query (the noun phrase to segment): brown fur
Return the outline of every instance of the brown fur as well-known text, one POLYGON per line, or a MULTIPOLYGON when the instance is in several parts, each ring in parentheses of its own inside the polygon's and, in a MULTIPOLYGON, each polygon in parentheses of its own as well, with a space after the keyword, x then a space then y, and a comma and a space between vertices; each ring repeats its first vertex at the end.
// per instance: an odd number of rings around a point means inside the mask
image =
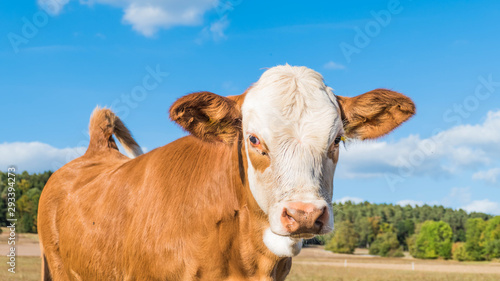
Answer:
MULTIPOLYGON (((133 159, 127 158, 118 151, 111 134, 122 132, 122 140, 137 145, 123 136, 125 131, 112 112, 106 109, 95 111, 90 122, 91 140, 86 154, 70 162, 54 173, 43 190, 39 204, 38 219, 39 233, 43 256, 42 280, 284 280, 291 267, 291 258, 278 258, 262 243, 263 231, 270 226, 267 217, 259 207, 248 186, 245 144, 240 125, 241 121, 239 106, 245 96, 224 98, 205 91, 180 98, 170 109, 171 118, 195 136, 185 137, 133 159)), ((407 108, 405 104, 384 108, 377 116, 395 115, 393 107, 407 108)), ((350 119, 352 106, 343 104, 344 114, 350 119)), ((386 118, 386 122, 396 122, 386 118)))
POLYGON ((117 149, 117 146, 112 136, 115 135, 127 152, 136 156, 143 154, 138 145, 127 128, 117 116, 109 109, 96 107, 93 112, 90 121, 89 129, 90 141, 89 148, 91 150, 87 153, 94 153, 94 148, 97 152, 106 147, 113 149, 117 149))
POLYGON ((260 172, 262 172, 266 170, 270 165, 270 160, 268 156, 267 155, 263 155, 253 149, 249 149, 248 154, 250 160, 254 169, 260 172))
POLYGON ((266 144, 262 139, 261 137, 257 136, 256 136, 259 140, 260 142, 257 146, 253 146, 249 141, 247 138, 246 142, 248 143, 246 143, 249 147, 248 151, 248 155, 251 163, 254 169, 260 172, 264 172, 270 165, 269 150, 266 144))
MULTIPOLYGON (((205 142, 192 136, 188 136, 134 159, 130 159, 119 153, 108 134, 102 133, 102 139, 93 139, 86 154, 64 166, 51 177, 42 194, 39 207, 40 238, 52 279, 44 277, 48 280, 276 280, 283 280, 290 268, 288 258, 278 258, 267 249, 262 240, 263 230, 268 227, 267 217, 258 207, 250 192, 245 176, 246 162, 241 136, 237 133, 231 145, 218 142, 205 142)), ((108 132, 108 115, 103 112, 95 112, 90 123, 100 125, 92 128, 90 132, 108 132)))
POLYGON ((199 92, 187 95, 177 100, 172 106, 170 110, 170 118, 179 124, 187 131, 193 135, 205 141, 213 142, 214 141, 220 141, 226 143, 230 143, 234 140, 241 122, 239 109, 236 106, 236 102, 230 99, 215 94, 210 92, 199 92))
POLYGON ((377 89, 352 98, 346 97, 336 96, 342 111, 342 118, 344 121, 344 128, 347 136, 352 138, 367 139, 372 139, 380 137, 388 133, 414 115, 416 111, 415 105, 411 99, 399 93, 385 89, 377 89))
POLYGON ((235 102, 236 103, 236 107, 238 110, 242 108, 243 103, 247 93, 251 88, 250 86, 243 94, 234 96, 228 96, 227 98, 235 102))

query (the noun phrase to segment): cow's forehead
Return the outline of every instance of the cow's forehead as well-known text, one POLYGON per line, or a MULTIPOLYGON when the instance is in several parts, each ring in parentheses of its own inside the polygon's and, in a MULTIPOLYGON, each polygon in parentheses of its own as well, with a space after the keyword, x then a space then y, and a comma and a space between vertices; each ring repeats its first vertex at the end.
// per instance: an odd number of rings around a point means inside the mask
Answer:
POLYGON ((247 93, 242 108, 244 129, 250 132, 260 134, 267 141, 273 140, 274 145, 295 138, 298 142, 322 147, 328 144, 342 128, 339 106, 331 88, 326 86, 321 75, 313 70, 305 67, 295 67, 286 65, 271 68, 266 71, 247 93))

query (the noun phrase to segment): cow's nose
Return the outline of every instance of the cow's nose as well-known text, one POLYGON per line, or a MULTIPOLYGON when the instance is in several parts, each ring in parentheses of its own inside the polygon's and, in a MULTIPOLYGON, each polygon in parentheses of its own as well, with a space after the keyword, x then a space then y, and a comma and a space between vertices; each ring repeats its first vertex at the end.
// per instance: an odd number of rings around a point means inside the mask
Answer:
POLYGON ((281 222, 283 226, 291 235, 298 234, 318 234, 323 226, 328 223, 329 217, 327 206, 319 207, 311 203, 295 202, 290 202, 282 209, 281 222))

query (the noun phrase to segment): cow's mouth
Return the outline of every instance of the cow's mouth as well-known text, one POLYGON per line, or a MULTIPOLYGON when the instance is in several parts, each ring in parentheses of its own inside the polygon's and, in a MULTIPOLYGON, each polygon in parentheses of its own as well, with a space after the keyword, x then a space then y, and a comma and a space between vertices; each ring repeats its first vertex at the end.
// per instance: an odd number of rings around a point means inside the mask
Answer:
POLYGON ((302 233, 300 234, 291 234, 290 237, 296 239, 311 239, 315 237, 317 235, 313 234, 306 233, 302 233))
POLYGON ((285 237, 289 237, 295 239, 311 239, 315 237, 316 235, 317 234, 304 233, 294 234, 290 234, 286 235, 280 234, 273 232, 275 234, 279 236, 285 237))

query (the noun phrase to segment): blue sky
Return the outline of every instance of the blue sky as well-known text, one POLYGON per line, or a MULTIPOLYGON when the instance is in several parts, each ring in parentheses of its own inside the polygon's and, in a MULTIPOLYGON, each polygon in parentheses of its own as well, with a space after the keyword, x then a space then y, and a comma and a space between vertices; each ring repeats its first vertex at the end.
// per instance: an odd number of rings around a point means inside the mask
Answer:
POLYGON ((194 0, 190 1, 132 0, 23 0, 0 2, 0 65, 1 97, 6 102, 0 113, 2 128, 0 135, 0 170, 14 163, 21 170, 36 172, 55 168, 82 153, 88 142, 87 129, 90 113, 96 105, 113 106, 133 133, 139 143, 149 151, 185 135, 176 125, 168 120, 167 111, 174 100, 187 93, 205 89, 223 95, 239 94, 259 78, 265 68, 281 64, 304 65, 319 71, 338 95, 354 96, 379 87, 390 88, 410 96, 417 105, 418 114, 392 134, 377 141, 349 144, 341 154, 335 181, 335 200, 366 200, 379 203, 443 204, 450 207, 500 214, 500 43, 500 2, 490 1, 296 1, 194 0))

